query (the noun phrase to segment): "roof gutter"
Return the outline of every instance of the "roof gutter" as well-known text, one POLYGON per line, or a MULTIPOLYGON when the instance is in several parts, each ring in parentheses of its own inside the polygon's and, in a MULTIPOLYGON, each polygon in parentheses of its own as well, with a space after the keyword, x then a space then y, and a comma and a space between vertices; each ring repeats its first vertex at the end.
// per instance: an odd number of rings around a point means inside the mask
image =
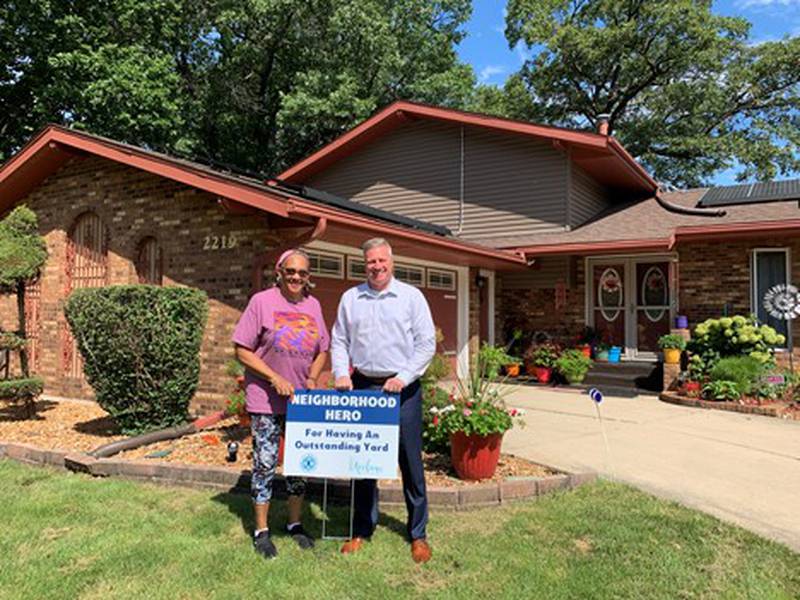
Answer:
POLYGON ((766 234, 777 235, 800 235, 800 219, 790 219, 792 220, 727 224, 723 225, 697 226, 684 226, 676 228, 670 239, 669 249, 673 248, 679 241, 708 241, 718 239, 745 239, 766 234))
POLYGON ((675 213, 694 216, 717 217, 722 217, 727 214, 725 210, 719 209, 713 210, 690 207, 686 207, 675 204, 665 199, 656 191, 655 198, 661 207, 667 210, 675 213))
MULTIPOLYGON (((456 252, 465 253, 492 259, 504 261, 516 265, 525 265, 526 261, 524 256, 518 252, 511 250, 499 250, 461 241, 413 230, 390 224, 381 223, 381 228, 395 236, 456 252)), ((327 207, 309 203, 299 199, 290 199, 289 204, 289 213, 298 215, 327 218, 328 222, 333 222, 374 232, 376 226, 375 222, 359 215, 350 213, 346 214, 327 207)))
POLYGON ((658 189, 658 184, 628 152, 616 138, 609 136, 607 139, 607 148, 621 159, 631 173, 644 184, 648 191, 656 193, 658 189))
POLYGON ((648 252, 669 250, 670 238, 656 239, 620 240, 616 241, 584 242, 519 247, 514 249, 521 254, 538 256, 570 254, 577 255, 593 254, 600 252, 629 251, 648 252))

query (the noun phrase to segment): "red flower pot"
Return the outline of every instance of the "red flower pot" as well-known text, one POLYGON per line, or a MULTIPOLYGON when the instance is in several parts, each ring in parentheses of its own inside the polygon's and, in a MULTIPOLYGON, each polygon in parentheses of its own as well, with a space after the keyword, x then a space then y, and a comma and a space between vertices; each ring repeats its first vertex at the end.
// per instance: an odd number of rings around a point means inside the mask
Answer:
POLYGON ((692 397, 696 397, 700 395, 701 386, 700 382, 696 381, 686 381, 683 385, 683 390, 685 394, 692 397))
POLYGON ((550 382, 552 374, 552 368, 546 367, 534 367, 535 375, 539 382, 545 384, 550 382))
POLYGON ((495 472, 499 458, 503 434, 492 434, 487 436, 473 435, 467 435, 462 432, 458 432, 450 435, 451 455, 452 464, 459 478, 463 480, 478 480, 491 478, 495 472))
POLYGON ((583 345, 582 344, 579 348, 585 357, 590 358, 591 358, 592 348, 591 350, 591 345, 587 344, 583 345))

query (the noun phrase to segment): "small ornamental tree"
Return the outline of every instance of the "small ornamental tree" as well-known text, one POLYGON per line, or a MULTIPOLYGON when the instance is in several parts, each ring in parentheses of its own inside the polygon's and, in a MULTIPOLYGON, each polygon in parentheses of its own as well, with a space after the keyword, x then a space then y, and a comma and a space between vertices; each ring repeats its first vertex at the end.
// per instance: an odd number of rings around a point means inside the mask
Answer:
POLYGON ((197 388, 200 368, 200 348, 207 316, 207 294, 197 289, 144 285, 125 285, 75 290, 65 305, 65 313, 84 361, 84 371, 101 407, 109 412, 124 433, 135 433, 177 425, 186 421, 190 402, 197 388))
MULTIPOLYGON (((35 213, 23 205, 12 211, 4 220, 0 221, 0 294, 16 294, 18 314, 18 327, 16 332, 5 332, 0 329, 0 356, 7 357, 11 351, 19 355, 20 377, 0 379, 0 399, 25 402, 29 418, 34 416, 36 398, 41 394, 43 387, 42 379, 30 375, 27 348, 25 310, 25 288, 28 283, 36 280, 47 259, 47 251, 45 241, 38 233, 37 219, 35 213)), ((10 373, 6 367, 5 374, 10 373)))

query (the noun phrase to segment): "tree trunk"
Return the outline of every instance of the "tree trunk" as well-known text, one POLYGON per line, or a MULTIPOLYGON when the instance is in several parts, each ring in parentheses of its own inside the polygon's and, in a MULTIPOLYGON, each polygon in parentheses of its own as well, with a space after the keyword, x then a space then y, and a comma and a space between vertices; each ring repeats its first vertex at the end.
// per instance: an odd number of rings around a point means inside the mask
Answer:
MULTIPOLYGON (((18 335, 22 338, 26 338, 25 298, 25 282, 19 282, 17 289, 17 296, 18 318, 19 326, 18 335)), ((23 346, 19 351, 21 374, 22 378, 27 379, 30 375, 29 371, 27 346, 23 346)))

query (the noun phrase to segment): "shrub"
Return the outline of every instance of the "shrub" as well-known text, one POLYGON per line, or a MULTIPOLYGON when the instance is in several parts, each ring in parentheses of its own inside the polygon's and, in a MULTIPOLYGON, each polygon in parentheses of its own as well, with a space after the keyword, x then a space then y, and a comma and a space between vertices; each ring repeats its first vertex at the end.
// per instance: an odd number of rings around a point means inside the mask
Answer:
POLYGON ((707 399, 721 401, 738 401, 741 397, 741 392, 737 385, 734 381, 718 380, 709 382, 704 386, 702 391, 705 398, 707 399))
POLYGON ((84 371, 95 392, 98 403, 113 416, 123 432, 134 433, 175 425, 187 420, 189 403, 198 385, 200 363, 199 354, 207 313, 207 296, 203 291, 185 288, 132 285, 76 290, 66 303, 65 313, 84 361, 84 371))
POLYGON ((661 336, 658 341, 658 344, 661 349, 675 349, 683 351, 686 347, 686 342, 684 338, 677 334, 667 334, 661 336))
POLYGON ((0 399, 9 399, 14 400, 38 397, 42 393, 43 387, 43 383, 42 378, 34 377, 26 378, 4 380, 0 380, 0 399))
POLYGON ((774 365, 774 353, 773 346, 785 343, 785 338, 771 327, 757 324, 754 318, 737 315, 733 317, 725 317, 718 319, 709 319, 697 325, 687 346, 691 353, 700 357, 706 369, 711 369, 719 359, 729 356, 751 356, 763 365, 774 365))
MULTIPOLYGON (((450 365, 447 357, 443 354, 437 352, 421 378, 423 413, 423 451, 428 452, 449 453, 449 437, 438 425, 438 417, 434 417, 437 409, 447 405, 451 401, 448 393, 439 387, 439 382, 450 374, 450 365)), ((443 336, 441 330, 437 329, 436 333, 437 345, 443 341, 443 336)))
POLYGON ((710 377, 712 381, 731 381, 735 382, 739 391, 743 394, 750 394, 760 384, 760 380, 765 371, 764 365, 756 359, 750 356, 739 356, 737 357, 726 357, 717 361, 710 371, 710 377))
POLYGON ((571 383, 577 383, 582 382, 592 363, 581 351, 574 349, 570 349, 563 352, 556 361, 556 369, 571 383))
POLYGON ((501 367, 516 362, 516 359, 508 354, 502 346, 491 345, 484 342, 479 351, 479 363, 483 365, 486 376, 492 379, 498 377, 501 367))

